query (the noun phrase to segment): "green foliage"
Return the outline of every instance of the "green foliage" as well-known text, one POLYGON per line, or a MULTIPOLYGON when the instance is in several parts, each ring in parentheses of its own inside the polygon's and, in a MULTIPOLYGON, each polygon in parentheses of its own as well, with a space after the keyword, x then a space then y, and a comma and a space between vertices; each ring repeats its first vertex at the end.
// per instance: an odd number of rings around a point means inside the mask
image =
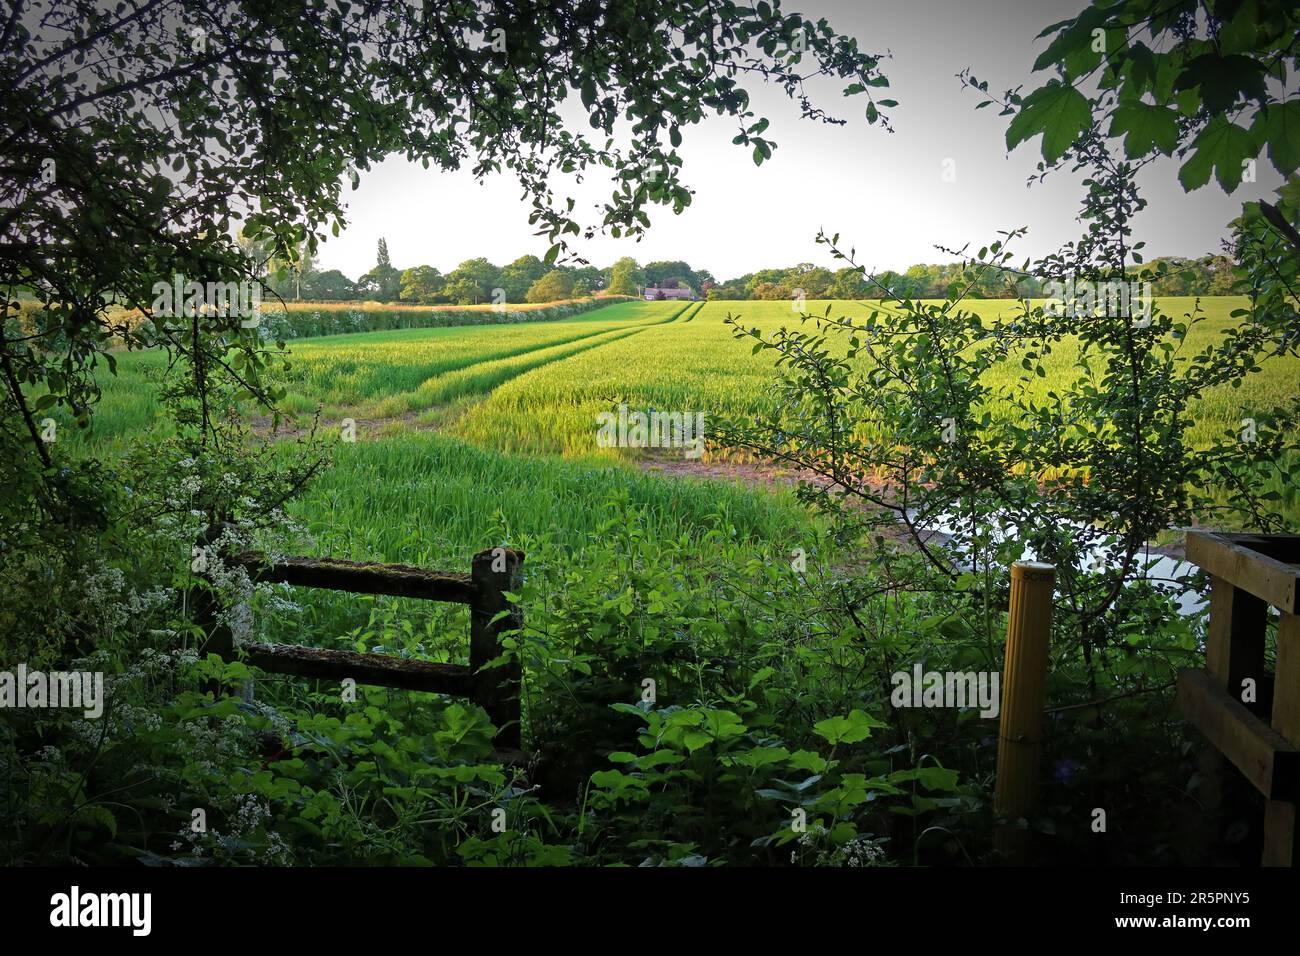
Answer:
POLYGON ((933 629, 886 625, 887 633, 867 634, 838 613, 840 581, 824 566, 802 579, 783 561, 745 554, 728 542, 727 529, 715 526, 693 542, 647 535, 640 513, 614 500, 579 556, 521 594, 530 607, 543 605, 542 620, 525 631, 519 650, 531 675, 529 718, 545 773, 544 790, 580 790, 579 844, 598 861, 667 865, 843 862, 863 856, 882 862, 884 845, 911 858, 927 825, 965 815, 979 806, 971 787, 958 792, 958 774, 935 765, 920 770, 898 729, 867 714, 887 704, 887 662, 866 647, 932 640, 933 629))
POLYGON ((666 280, 676 280, 680 286, 691 288, 698 291, 702 284, 699 276, 685 261, 660 261, 647 263, 642 271, 645 285, 654 286, 662 286, 666 280))
POLYGON ((461 263, 457 268, 447 275, 443 293, 449 301, 459 304, 475 304, 492 300, 493 289, 498 287, 501 280, 500 270, 486 259, 479 257, 461 263))
MULTIPOLYGON (((1048 167, 1076 153, 1072 146, 1096 120, 1109 119, 1108 136, 1123 137, 1126 158, 1140 161, 1157 154, 1178 155, 1183 161, 1178 177, 1189 191, 1207 183, 1212 169, 1223 189, 1232 193, 1242 180, 1243 163, 1267 152, 1270 161, 1285 178, 1300 166, 1300 123, 1296 122, 1300 101, 1286 98, 1284 77, 1300 63, 1292 41, 1300 27, 1296 6, 1284 0, 1219 0, 1202 5, 1187 2, 1168 4, 1152 0, 1127 0, 1088 8, 1076 17, 1050 26, 1039 35, 1053 37, 1034 65, 1035 70, 1054 69, 1059 75, 1026 95, 1014 89, 999 101, 1013 117, 1006 134, 1009 149, 1042 133, 1042 156, 1048 167)), ((988 84, 967 76, 971 84, 987 95, 988 84)))
MULTIPOLYGON (((887 536, 904 534, 927 567, 887 579, 978 599, 958 628, 985 640, 990 666, 999 669, 996 620, 1004 567, 1028 550, 1057 567, 1051 698, 1065 703, 1049 738, 1056 782, 1045 818, 1028 822, 1051 835, 1062 835, 1055 815, 1078 805, 1125 808, 1127 836, 1144 826, 1144 861, 1178 858, 1175 817, 1186 830, 1193 808, 1159 820, 1142 796, 1152 788, 1181 788, 1190 771, 1164 711, 1177 667, 1201 649, 1197 637, 1148 577, 1147 546, 1169 530, 1202 523, 1275 531, 1287 528, 1274 484, 1291 485, 1300 473, 1295 396, 1250 411, 1245 432, 1232 427, 1197 447, 1189 440, 1194 417, 1214 388, 1240 386, 1295 347, 1295 186, 1289 182, 1278 204, 1249 205, 1237 224, 1232 287, 1249 290, 1249 307, 1233 311, 1234 325, 1197 348, 1188 347, 1202 308, 1172 316, 1152 301, 1033 304, 991 324, 963 301, 985 276, 1100 289, 1127 282, 1144 260, 1131 223, 1145 205, 1134 179, 1158 154, 1185 156, 1179 177, 1189 190, 1215 177, 1231 192, 1265 141, 1233 121, 1254 108, 1253 130, 1276 127, 1283 174, 1289 147, 1286 110, 1262 77, 1295 66, 1296 7, 1280 3, 1163 4, 1132 0, 1094 7, 1043 32, 1055 36, 1035 68, 1053 67, 1059 75, 1023 96, 1017 88, 979 102, 1001 104, 1010 148, 1042 134, 1040 173, 1065 166, 1087 170, 1081 214, 1088 233, 1056 254, 1016 269, 1008 245, 1023 233, 1014 229, 963 260, 957 284, 940 303, 917 301, 861 268, 860 275, 892 299, 860 319, 804 312, 800 328, 765 333, 731 319, 737 336, 775 359, 781 396, 769 416, 725 425, 721 439, 820 476, 801 485, 801 497, 831 517, 847 541, 872 532, 879 550, 867 562, 882 567, 887 536), (1066 348, 1077 355, 1069 374, 1040 392, 1054 354, 1066 348), (1133 38, 1149 28, 1160 54, 1133 38), (998 379, 993 369, 1019 366, 1015 380, 998 379), (949 536, 938 542, 925 532, 937 526, 949 536), (1095 92, 1082 88, 1100 70, 1095 92)), ((1053 850, 1069 860, 1086 851, 1077 822, 1053 850)), ((1162 283, 1180 264, 1163 261, 1138 273, 1162 283)), ((834 237, 820 236, 838 258, 857 266, 834 237)), ((986 97, 989 85, 965 72, 962 81, 986 97)), ((823 725, 828 734, 850 732, 847 722, 823 725)))
POLYGON ((530 286, 525 300, 531 303, 539 303, 556 301, 568 298, 574 294, 574 279, 571 274, 560 270, 552 270, 530 286))
POLYGON ((378 265, 358 279, 356 286, 356 294, 367 299, 382 302, 394 302, 399 299, 403 286, 403 273, 391 266, 378 265))
POLYGON ((615 262, 611 269, 611 276, 608 290, 611 294, 626 295, 638 295, 639 287, 645 284, 644 274, 636 261, 628 257, 624 257, 615 262))
MULTIPOLYGON (((945 299, 960 290, 967 299, 999 299, 1038 298, 1044 295, 1044 282, 1032 275, 1013 275, 993 269, 974 274, 958 261, 947 263, 913 265, 902 273, 884 269, 873 282, 863 277, 862 270, 848 265, 832 272, 807 265, 750 273, 710 288, 707 297, 711 300, 793 300, 801 288, 806 299, 864 300, 945 299)), ((1230 258, 1220 255, 1207 255, 1196 259, 1166 258, 1149 260, 1143 266, 1130 268, 1129 275, 1151 281, 1153 294, 1169 296, 1200 295, 1227 295, 1233 291, 1230 258), (1168 263, 1159 275, 1154 274, 1159 263, 1168 263)))
MULTIPOLYGON (((515 260, 501 270, 500 281, 507 302, 515 302, 534 301, 526 299, 529 289, 549 271, 546 266, 537 256, 525 255, 515 260)), ((553 297, 550 301, 569 297, 567 294, 553 297)))
POLYGON ((355 286, 341 271, 334 269, 321 272, 309 272, 303 276, 302 286, 303 298, 310 301, 336 301, 354 299, 357 294, 355 286))
POLYGON ((425 265, 405 270, 401 274, 401 299, 405 302, 429 304, 442 300, 444 279, 435 267, 425 265))

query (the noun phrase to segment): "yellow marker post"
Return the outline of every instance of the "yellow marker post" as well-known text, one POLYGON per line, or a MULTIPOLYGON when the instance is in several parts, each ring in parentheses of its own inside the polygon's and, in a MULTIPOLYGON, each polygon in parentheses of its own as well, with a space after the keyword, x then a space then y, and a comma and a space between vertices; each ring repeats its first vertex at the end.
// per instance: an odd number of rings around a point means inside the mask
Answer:
POLYGON ((1012 564, 1008 623, 1003 680, 994 810, 1011 821, 997 828, 994 846, 1010 863, 1025 864, 1029 846, 1029 831, 1015 824, 1036 805, 1055 572, 1054 564, 1023 561, 1012 564))

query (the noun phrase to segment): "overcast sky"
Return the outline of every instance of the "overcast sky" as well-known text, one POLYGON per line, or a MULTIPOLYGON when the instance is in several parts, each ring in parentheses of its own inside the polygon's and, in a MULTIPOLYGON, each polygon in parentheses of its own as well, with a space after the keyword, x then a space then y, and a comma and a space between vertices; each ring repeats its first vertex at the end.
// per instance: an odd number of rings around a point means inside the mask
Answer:
MULTIPOLYGON (((650 207, 652 229, 641 243, 604 237, 578 243, 576 250, 599 266, 627 254, 642 262, 680 258, 725 280, 754 270, 805 262, 838 265, 814 239, 820 226, 857 248, 859 259, 876 270, 951 259, 933 246, 986 245, 1002 228, 1030 227, 1017 256, 1041 255, 1078 236, 1079 177, 1063 172, 1027 188, 1039 152, 1036 140, 1007 155, 1004 138, 1007 119, 990 107, 975 111, 978 96, 961 89, 955 74, 967 66, 998 91, 1023 83, 1032 90, 1029 68, 1045 43, 1034 38, 1046 26, 1078 12, 1085 0, 790 0, 784 6, 815 21, 824 15, 838 31, 856 36, 862 49, 892 53, 884 68, 899 106, 889 112, 896 132, 889 134, 860 118, 865 98, 841 99, 839 82, 812 86, 817 104, 850 121, 843 127, 806 122, 779 88, 750 85, 755 112, 773 122, 766 135, 779 144, 772 159, 755 168, 747 148, 732 145, 736 122, 716 116, 683 131, 683 179, 695 192, 693 205, 677 217, 666 207, 650 207), (944 182, 945 159, 954 161, 955 182, 944 182)), ((386 238, 395 267, 430 264, 444 271, 477 255, 501 265, 525 253, 543 255, 548 245, 527 222, 530 206, 508 172, 477 184, 468 172, 446 173, 392 158, 361 177, 359 190, 345 190, 349 228, 320 248, 318 269, 338 268, 354 279, 374 265, 377 239, 386 238)), ((1142 180, 1149 205, 1136 224, 1137 239, 1145 239, 1147 257, 1215 253, 1242 201, 1268 195, 1279 185, 1275 173, 1261 162, 1259 180, 1229 197, 1214 183, 1186 195, 1176 181, 1177 162, 1169 159, 1146 169, 1142 180)), ((589 209, 607 193, 607 180, 595 175, 576 196, 589 209)))

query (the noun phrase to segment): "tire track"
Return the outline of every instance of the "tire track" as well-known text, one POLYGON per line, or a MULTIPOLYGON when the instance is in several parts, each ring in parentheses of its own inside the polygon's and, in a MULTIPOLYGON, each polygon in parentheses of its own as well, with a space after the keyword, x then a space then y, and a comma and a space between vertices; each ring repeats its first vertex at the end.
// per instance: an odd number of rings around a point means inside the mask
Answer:
MULTIPOLYGON (((485 395, 510 381, 536 369, 638 334, 651 328, 676 322, 690 307, 689 303, 659 322, 640 323, 608 331, 589 338, 601 341, 584 340, 575 347, 569 348, 572 342, 527 353, 524 357, 525 361, 511 362, 505 374, 500 376, 490 375, 491 380, 487 387, 467 392, 448 394, 444 389, 445 401, 485 395), (525 360, 531 357, 539 357, 546 352, 555 352, 559 349, 565 349, 561 354, 554 354, 535 362, 525 360)), ((475 366, 460 370, 466 373, 475 372, 475 366)), ((425 389, 427 382, 419 388, 425 389)))
POLYGON ((703 308, 706 303, 704 301, 700 301, 694 304, 694 309, 690 314, 685 316, 680 320, 684 323, 692 321, 699 313, 703 308))

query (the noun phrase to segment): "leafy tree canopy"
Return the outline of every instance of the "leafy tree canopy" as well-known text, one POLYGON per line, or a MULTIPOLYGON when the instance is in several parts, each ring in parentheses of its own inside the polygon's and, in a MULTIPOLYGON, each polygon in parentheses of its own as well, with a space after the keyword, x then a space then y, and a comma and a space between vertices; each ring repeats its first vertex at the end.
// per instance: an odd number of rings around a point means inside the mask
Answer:
POLYGON ((638 286, 644 284, 644 275, 641 268, 635 260, 629 257, 624 257, 615 262, 611 269, 610 283, 608 289, 611 294, 634 295, 638 294, 638 286))
POLYGON ((403 301, 422 303, 431 303, 437 301, 443 290, 444 280, 440 272, 432 266, 422 265, 405 270, 401 274, 401 297, 403 301))
POLYGON ((548 273, 533 284, 527 293, 526 301, 533 303, 540 303, 556 301, 572 297, 574 290, 575 279, 572 273, 565 270, 556 269, 548 273))

